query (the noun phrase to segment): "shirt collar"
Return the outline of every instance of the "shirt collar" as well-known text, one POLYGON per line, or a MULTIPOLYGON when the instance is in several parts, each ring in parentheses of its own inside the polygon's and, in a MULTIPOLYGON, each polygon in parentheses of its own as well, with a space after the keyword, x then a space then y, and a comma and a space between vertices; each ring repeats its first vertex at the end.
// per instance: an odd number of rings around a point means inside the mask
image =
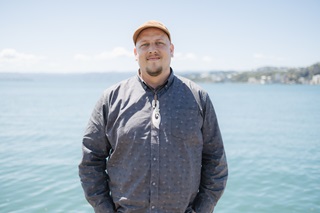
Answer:
MULTIPOLYGON (((167 80, 163 85, 159 86, 156 90, 158 91, 162 89, 163 88, 168 88, 172 85, 174 78, 174 73, 172 68, 170 66, 170 74, 167 80)), ((137 77, 142 86, 145 90, 149 89, 153 91, 155 90, 149 86, 148 85, 140 76, 138 70, 137 77)))

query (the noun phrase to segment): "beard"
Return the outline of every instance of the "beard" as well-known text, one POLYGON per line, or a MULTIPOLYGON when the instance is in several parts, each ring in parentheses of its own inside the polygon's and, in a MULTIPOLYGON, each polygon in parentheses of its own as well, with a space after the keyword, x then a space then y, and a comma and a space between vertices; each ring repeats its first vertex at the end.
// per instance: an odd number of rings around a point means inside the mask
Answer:
POLYGON ((148 74, 149 75, 153 77, 159 76, 162 72, 163 71, 163 67, 161 66, 158 67, 153 69, 152 69, 148 67, 147 66, 146 71, 148 74))

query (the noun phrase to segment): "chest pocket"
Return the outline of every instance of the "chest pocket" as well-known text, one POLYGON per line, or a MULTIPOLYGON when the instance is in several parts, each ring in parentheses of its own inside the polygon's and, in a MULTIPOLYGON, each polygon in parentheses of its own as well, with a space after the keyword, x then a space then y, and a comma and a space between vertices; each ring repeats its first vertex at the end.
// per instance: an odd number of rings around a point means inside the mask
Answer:
POLYGON ((198 110, 194 109, 190 109, 182 108, 180 109, 176 109, 171 112, 171 133, 174 138, 185 139, 196 141, 198 141, 194 139, 199 139, 201 136, 202 118, 198 110))

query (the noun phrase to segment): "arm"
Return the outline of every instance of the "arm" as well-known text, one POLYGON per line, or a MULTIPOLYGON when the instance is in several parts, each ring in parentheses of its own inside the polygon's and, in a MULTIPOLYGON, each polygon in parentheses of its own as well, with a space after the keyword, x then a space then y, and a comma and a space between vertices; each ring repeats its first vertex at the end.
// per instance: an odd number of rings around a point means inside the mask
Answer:
POLYGON ((201 181, 198 193, 194 203, 194 208, 195 212, 200 213, 209 213, 213 212, 215 206, 222 195, 226 185, 228 175, 228 171, 226 158, 222 139, 216 115, 211 101, 207 94, 204 106, 203 119, 204 121, 202 130, 204 143, 203 146, 202 158, 201 181))
POLYGON ((106 159, 109 155, 111 147, 108 141, 104 131, 105 127, 105 118, 106 113, 104 105, 104 98, 102 97, 97 103, 87 126, 83 140, 82 148, 83 152, 83 157, 81 162, 79 166, 79 174, 82 186, 87 200, 93 206, 95 213, 114 213, 115 211, 108 184, 108 176, 106 172, 106 159))

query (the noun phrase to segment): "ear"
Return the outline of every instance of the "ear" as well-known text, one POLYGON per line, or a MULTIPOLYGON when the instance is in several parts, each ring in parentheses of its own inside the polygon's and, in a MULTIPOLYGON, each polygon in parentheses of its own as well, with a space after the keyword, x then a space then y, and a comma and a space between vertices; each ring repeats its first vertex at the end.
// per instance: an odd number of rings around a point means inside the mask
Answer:
POLYGON ((171 57, 174 57, 174 46, 171 42, 170 47, 170 51, 171 57))
POLYGON ((134 49, 135 60, 138 61, 138 55, 136 47, 134 49))

